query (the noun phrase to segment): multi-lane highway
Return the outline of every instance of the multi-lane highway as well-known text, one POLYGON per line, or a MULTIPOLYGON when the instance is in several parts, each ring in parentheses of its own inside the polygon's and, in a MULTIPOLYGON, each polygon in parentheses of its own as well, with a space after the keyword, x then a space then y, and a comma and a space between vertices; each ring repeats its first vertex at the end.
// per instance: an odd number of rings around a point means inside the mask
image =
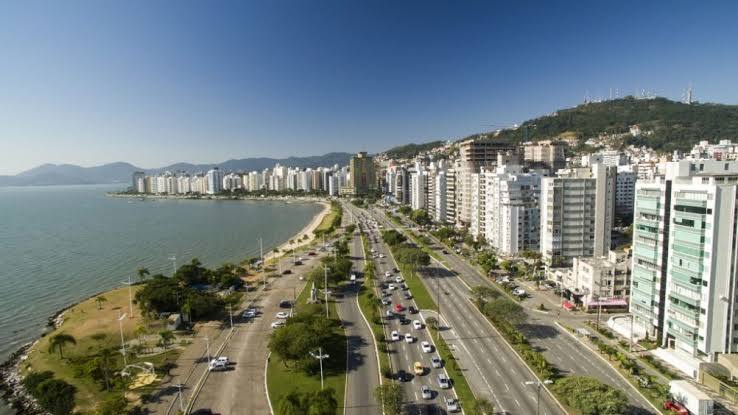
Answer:
MULTIPOLYGON (((528 318, 526 324, 522 326, 522 330, 532 345, 542 352, 546 358, 560 370, 567 373, 594 377, 626 393, 630 404, 629 414, 646 414, 655 413, 653 407, 626 381, 611 367, 598 358, 592 351, 578 343, 567 334, 562 332, 555 324, 555 317, 551 315, 526 311, 528 318)), ((446 282, 451 297, 455 291, 457 297, 470 298, 469 287, 481 285, 493 286, 492 282, 482 276, 479 271, 457 255, 453 253, 443 254, 441 244, 432 235, 428 235, 436 245, 432 247, 452 271, 443 269, 439 274, 440 281, 446 282)), ((383 218, 384 222, 390 226, 394 226, 381 211, 375 209, 371 211, 375 216, 383 218)), ((433 279, 432 266, 426 273, 429 279, 433 279)))
POLYGON ((422 320, 418 312, 412 313, 408 310, 411 306, 417 311, 417 305, 412 298, 406 299, 405 294, 413 295, 410 291, 402 288, 402 276, 395 270, 397 266, 387 247, 382 241, 379 228, 368 218, 364 227, 370 241, 370 247, 374 252, 367 253, 375 263, 377 277, 375 281, 377 292, 388 304, 383 305, 382 309, 386 332, 389 341, 391 363, 395 374, 403 370, 407 375, 407 379, 401 382, 405 398, 405 406, 409 413, 416 413, 424 410, 428 413, 447 413, 447 399, 457 400, 453 387, 444 390, 439 386, 438 375, 441 374, 448 378, 444 363, 441 368, 433 368, 431 358, 437 355, 435 344, 425 324, 418 328, 414 327, 414 320, 422 320), (431 393, 430 398, 423 398, 421 390, 422 385, 428 386, 431 393), (423 373, 418 375, 414 374, 414 366, 417 361, 423 366, 423 373), (422 342, 428 342, 431 346, 431 351, 423 351, 421 347, 422 342), (396 332, 399 336, 398 340, 391 340, 391 332, 396 332), (404 337, 409 334, 413 340, 408 343, 404 337), (403 308, 399 313, 396 308, 398 304, 403 308), (392 313, 389 318, 387 312, 392 313), (382 295, 383 290, 387 295, 382 295))
MULTIPOLYGON (((535 377, 487 321, 468 300, 470 293, 455 273, 451 273, 437 264, 433 264, 420 272, 424 277, 426 286, 434 300, 440 305, 441 321, 446 323, 451 333, 450 343, 454 346, 460 362, 467 365, 465 375, 475 395, 487 399, 495 405, 497 411, 513 414, 535 414, 538 403, 535 386, 526 385, 525 381, 534 381, 535 377)), ((543 391, 540 401, 540 414, 562 414, 563 412, 555 401, 543 391)), ((369 213, 380 223, 389 228, 395 227, 386 217, 373 210, 369 213)))

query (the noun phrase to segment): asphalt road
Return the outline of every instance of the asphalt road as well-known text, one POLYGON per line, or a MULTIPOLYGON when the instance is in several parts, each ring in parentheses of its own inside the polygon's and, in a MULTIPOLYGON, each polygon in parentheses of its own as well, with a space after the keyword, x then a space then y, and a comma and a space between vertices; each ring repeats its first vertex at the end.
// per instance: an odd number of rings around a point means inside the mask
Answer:
MULTIPOLYGON (((603 361, 590 350, 578 343, 567 334, 562 332, 555 324, 556 317, 549 314, 544 314, 526 310, 528 321, 520 328, 533 346, 544 354, 546 358, 560 370, 565 373, 594 377, 623 391, 628 397, 630 406, 628 414, 651 414, 655 412, 649 403, 626 381, 609 365, 603 361)), ((470 295, 468 287, 483 285, 492 287, 493 283, 481 275, 478 270, 454 253, 444 254, 440 248, 435 250, 447 264, 452 271, 452 277, 440 279, 449 283, 448 287, 453 289, 460 294, 465 294, 468 299, 470 295)), ((428 235, 435 243, 435 248, 439 248, 441 245, 432 235, 428 235)), ((384 218, 385 223, 389 223, 384 214, 375 210, 375 214, 384 218)))
MULTIPOLYGON (((449 340, 456 350, 455 354, 460 362, 466 362, 465 375, 475 395, 487 399, 495 405, 496 411, 511 414, 536 414, 538 404, 535 386, 525 385, 525 381, 534 381, 536 378, 488 322, 468 300, 470 294, 457 275, 436 264, 432 264, 421 272, 426 287, 440 308, 442 320, 447 326, 442 328, 450 334, 449 340)), ((542 392, 540 396, 540 414, 562 414, 563 412, 548 394, 542 392)), ((387 227, 395 227, 385 216, 373 211, 372 215, 387 227)))
POLYGON ((325 253, 316 250, 317 256, 303 255, 304 265, 294 266, 292 257, 280 260, 282 270, 291 269, 292 273, 275 279, 270 283, 270 287, 253 305, 262 313, 252 320, 242 320, 240 311, 234 314, 235 333, 221 354, 231 360, 230 370, 209 373, 202 388, 196 398, 192 410, 209 409, 218 414, 270 414, 265 383, 265 367, 268 354, 267 346, 272 329, 271 323, 277 320, 275 314, 283 309, 279 308, 279 301, 284 299, 291 300, 300 292, 305 283, 298 278, 307 274, 325 253))
POLYGON ((347 285, 342 298, 336 300, 337 311, 344 327, 347 338, 347 368, 345 402, 345 415, 374 415, 381 412, 373 395, 374 391, 379 384, 379 371, 376 350, 371 329, 362 315, 358 303, 358 292, 363 283, 362 273, 364 264, 364 257, 360 235, 355 235, 349 246, 349 254, 353 262, 352 271, 357 277, 356 283, 347 285))
MULTIPOLYGON (((411 414, 420 413, 424 410, 428 413, 437 414, 447 414, 445 399, 457 399, 454 389, 441 389, 438 384, 437 377, 440 372, 449 377, 445 369, 445 361, 442 368, 432 368, 431 357, 436 355, 436 348, 430 333, 424 325, 421 329, 414 329, 412 323, 402 325, 398 317, 386 318, 386 310, 394 310, 398 303, 403 307, 403 313, 409 321, 421 319, 419 313, 411 314, 406 309, 410 306, 417 307, 413 299, 407 300, 403 294, 410 291, 400 289, 399 284, 395 279, 400 274, 392 271, 397 266, 390 254, 388 247, 382 242, 379 230, 372 226, 368 226, 368 233, 369 238, 378 242, 369 244, 377 255, 381 254, 383 258, 377 257, 373 258, 376 268, 376 284, 383 284, 387 287, 392 283, 399 288, 393 290, 386 289, 388 295, 382 297, 389 300, 390 304, 382 307, 383 318, 385 322, 386 333, 397 331, 400 335, 400 340, 389 342, 391 363, 395 374, 399 370, 403 370, 413 376, 409 382, 401 382, 404 391, 406 412, 411 414), (432 395, 432 399, 422 399, 421 385, 426 385, 430 387, 432 395), (414 362, 420 362, 424 368, 424 373, 420 375, 414 375, 414 362), (428 353, 422 351, 421 344, 424 340, 432 344, 432 351, 428 353), (411 343, 405 341, 405 334, 411 334, 414 339, 411 343)), ((383 290, 379 285, 378 290, 383 290)))

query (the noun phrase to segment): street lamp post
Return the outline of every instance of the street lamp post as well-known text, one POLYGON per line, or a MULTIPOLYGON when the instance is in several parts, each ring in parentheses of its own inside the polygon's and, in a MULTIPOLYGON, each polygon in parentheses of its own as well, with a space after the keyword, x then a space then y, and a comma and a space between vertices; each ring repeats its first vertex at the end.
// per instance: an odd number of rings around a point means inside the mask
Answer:
POLYGON ((327 358, 329 358, 329 354, 323 354, 322 351, 322 347, 319 347, 318 352, 316 355, 314 352, 310 352, 310 355, 320 361, 321 384, 321 391, 324 387, 324 384, 323 367, 322 361, 327 358))
POLYGON ((184 413, 184 405, 183 401, 182 386, 183 386, 179 381, 176 386, 178 389, 178 396, 179 400, 180 412, 184 413))
POLYGON ((129 311, 130 313, 129 318, 133 319, 132 290, 132 284, 131 277, 132 276, 128 275, 128 282, 122 281, 121 284, 127 285, 129 289, 129 311))
POLYGON ((209 344, 209 338, 206 336, 204 339, 206 343, 206 351, 208 359, 207 358, 208 364, 211 360, 211 358, 209 344))
POLYGON ((173 267, 173 277, 175 273, 176 275, 176 255, 173 255, 168 259, 172 261, 173 267))
POLYGON ((122 323, 123 320, 125 319, 126 315, 125 313, 121 315, 120 310, 117 312, 119 313, 119 317, 118 319, 120 332, 121 340, 121 347, 123 358, 124 363, 124 367, 127 366, 127 362, 125 346, 125 342, 123 334, 122 323))
POLYGON ((232 305, 229 304, 228 306, 229 310, 230 328, 233 329, 233 325, 232 310, 232 305))
POLYGON ((325 266, 324 267, 324 294, 325 300, 326 318, 329 318, 328 297, 327 275, 328 268, 329 267, 325 266))
POLYGON ((540 390, 543 385, 553 384, 553 381, 547 379, 543 381, 538 380, 534 381, 526 381, 525 384, 528 385, 535 385, 537 388, 537 409, 536 414, 539 415, 540 413, 540 390))

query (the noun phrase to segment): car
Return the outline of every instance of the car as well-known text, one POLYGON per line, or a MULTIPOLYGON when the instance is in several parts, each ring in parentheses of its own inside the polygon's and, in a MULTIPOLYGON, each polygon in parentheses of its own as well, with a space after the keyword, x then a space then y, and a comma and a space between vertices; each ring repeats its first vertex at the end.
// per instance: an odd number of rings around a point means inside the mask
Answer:
POLYGON ((311 256, 316 256, 317 254, 315 252, 311 251, 306 255, 311 256))
POLYGON ((524 289, 518 288, 516 288, 512 290, 512 294, 516 296, 524 296, 526 293, 524 289))
POLYGON ((432 399, 432 395, 430 387, 426 385, 422 385, 421 388, 421 395, 423 399, 432 399))
POLYGON ((271 328, 275 329, 281 327, 285 325, 285 322, 283 321, 275 321, 271 323, 271 328))
POLYGON ((279 307, 282 308, 291 308, 293 303, 292 302, 291 300, 281 300, 279 304, 279 307))
POLYGON ((411 334, 410 333, 406 333, 404 337, 406 343, 412 343, 415 341, 415 337, 411 334))
POLYGON ((423 352, 429 353, 432 352, 432 348, 431 344, 427 341, 423 341, 421 344, 421 348, 423 352))
POLYGON ((413 368, 415 375, 423 375, 425 371, 425 369, 422 364, 421 362, 415 362, 413 368))
POLYGON ((408 308, 408 312, 411 314, 417 314, 418 312, 418 310, 413 306, 409 306, 408 308))
POLYGON ((399 275, 395 277, 395 282, 398 283, 402 283, 403 281, 403 280, 402 276, 399 276, 399 275))
POLYGON ((444 401, 446 401, 447 411, 450 412, 457 412, 460 410, 459 405, 457 400, 453 398, 448 398, 444 401))
POLYGON ((379 256, 379 258, 385 258, 385 255, 380 253, 379 256))
POLYGON ((407 300, 411 300, 413 297, 411 293, 409 292, 405 292, 403 295, 404 299, 407 300))
POLYGON ((391 340, 394 341, 398 341, 400 340, 400 336, 398 332, 396 330, 391 332, 391 340))
POLYGON ((401 325, 406 325, 410 324, 411 321, 408 319, 402 314, 396 314, 398 317, 399 321, 401 325))
POLYGON ((414 320, 413 323, 413 325, 414 329, 419 330, 423 328, 423 327, 422 323, 418 320, 414 320))
POLYGON ((401 382, 407 382, 411 380, 411 374, 402 369, 399 369, 396 375, 397 380, 401 382))
POLYGON ((449 252, 445 249, 443 249, 442 252, 444 254, 448 254, 449 252))
POLYGON ((405 309, 402 304, 398 303, 396 303, 394 308, 396 312, 401 312, 405 309))
POLYGON ((382 302, 383 305, 390 305, 391 303, 391 301, 387 298, 382 298, 381 302, 382 302))
POLYGON ((397 273, 399 272, 399 269, 395 267, 394 267, 392 271, 392 272, 397 273))
POLYGON ((215 371, 226 370, 228 367, 228 362, 226 357, 226 360, 213 359, 209 362, 208 369, 210 371, 215 371))
POLYGON ((393 284, 389 284, 388 286, 388 290, 395 290, 396 288, 397 287, 393 284))
POLYGON ((393 318, 395 316, 392 310, 387 309, 385 313, 385 316, 389 319, 393 318))
POLYGON ((295 266, 299 266, 303 264, 302 260, 300 259, 301 260, 296 260, 294 263, 295 266))
POLYGON ((404 282, 400 285, 403 291, 404 290, 408 290, 408 287, 406 283, 404 282))
POLYGON ((437 376, 437 380, 438 384, 441 389, 449 389, 450 387, 450 382, 448 378, 445 374, 446 373, 439 373, 437 376))
POLYGON ((256 316, 256 310, 254 309, 248 309, 243 312, 242 317, 245 319, 255 318, 256 316))
POLYGON ((276 314, 276 318, 282 319, 286 319, 290 316, 288 312, 281 311, 283 312, 279 312, 276 314))
POLYGON ((390 271, 386 271, 385 273, 385 277, 391 277, 392 273, 390 271))
POLYGON ((441 368, 442 366, 442 362, 441 358, 437 355, 435 355, 431 357, 431 364, 433 368, 441 368))

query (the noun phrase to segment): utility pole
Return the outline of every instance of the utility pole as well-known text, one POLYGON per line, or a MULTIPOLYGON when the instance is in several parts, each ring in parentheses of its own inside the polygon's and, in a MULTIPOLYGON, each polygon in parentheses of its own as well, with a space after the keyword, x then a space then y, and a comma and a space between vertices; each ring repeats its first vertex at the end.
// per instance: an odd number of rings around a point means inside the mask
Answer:
POLYGON ((324 265, 324 294, 325 300, 326 318, 329 318, 328 299, 327 275, 328 267, 324 265))
POLYGON ((182 389, 182 384, 178 382, 177 384, 178 392, 179 404, 180 408, 180 412, 184 413, 184 407, 182 389))
POLYGON ((120 333, 121 341, 121 347, 123 358, 124 363, 124 367, 127 366, 127 360, 125 346, 125 342, 123 334, 122 325, 122 321, 125 319, 126 315, 125 313, 121 315, 120 309, 118 312, 119 316, 118 320, 119 324, 120 333))
POLYGON ((320 361, 321 384, 321 391, 324 387, 323 365, 322 363, 323 359, 329 358, 329 354, 323 354, 322 351, 322 347, 319 347, 318 352, 318 354, 313 353, 315 352, 310 352, 310 355, 320 361))
POLYGON ((534 381, 526 381, 525 384, 528 385, 535 385, 537 388, 537 410, 535 414, 540 415, 540 390, 543 385, 551 384, 554 382, 546 378, 546 380, 542 381, 538 380, 534 381))

